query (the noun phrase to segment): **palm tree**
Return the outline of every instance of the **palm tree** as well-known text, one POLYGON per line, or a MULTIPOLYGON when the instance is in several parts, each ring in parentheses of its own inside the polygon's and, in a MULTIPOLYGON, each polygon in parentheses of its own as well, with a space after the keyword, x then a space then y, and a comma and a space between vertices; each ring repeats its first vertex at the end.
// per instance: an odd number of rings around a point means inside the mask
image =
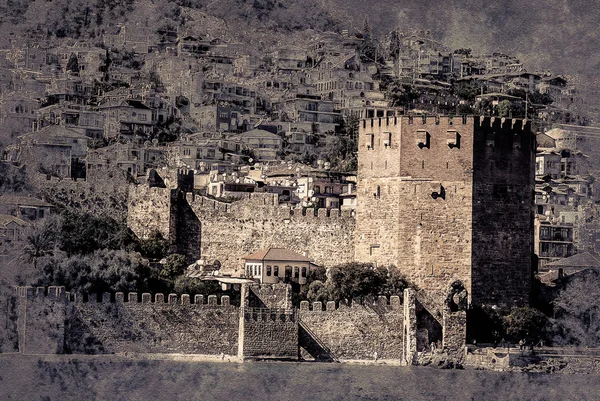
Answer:
POLYGON ((23 250, 24 255, 26 256, 29 262, 33 262, 35 270, 37 267, 37 259, 44 256, 53 254, 55 243, 55 236, 51 227, 45 225, 41 227, 35 227, 31 233, 27 237, 27 242, 23 250))

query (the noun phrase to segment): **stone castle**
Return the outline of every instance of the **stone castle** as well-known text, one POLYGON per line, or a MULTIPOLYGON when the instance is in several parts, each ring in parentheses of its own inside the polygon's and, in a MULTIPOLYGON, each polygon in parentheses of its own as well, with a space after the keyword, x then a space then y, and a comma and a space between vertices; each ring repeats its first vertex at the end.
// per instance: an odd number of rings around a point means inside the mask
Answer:
POLYGON ((356 260, 397 267, 420 289, 430 294, 437 304, 444 303, 443 292, 452 282, 459 282, 474 305, 491 304, 505 307, 527 304, 532 280, 533 230, 533 204, 535 139, 529 121, 487 117, 407 116, 362 120, 359 130, 358 204, 356 212, 320 209, 292 209, 278 203, 278 194, 248 193, 245 199, 226 203, 193 194, 189 189, 190 172, 183 172, 159 185, 152 183, 130 189, 128 224, 139 237, 146 237, 156 229, 171 241, 173 249, 194 259, 201 257, 219 260, 226 271, 242 267, 242 256, 270 246, 306 252, 316 263, 326 267, 356 260))
POLYGON ((235 268, 243 255, 271 245, 308 252, 315 261, 325 267, 355 260, 397 266, 416 287, 404 290, 404 296, 309 304, 304 300, 297 309, 292 306, 290 286, 283 284, 242 284, 240 306, 231 305, 228 297, 176 294, 70 294, 60 287, 41 288, 19 287, 6 308, 11 313, 8 344, 21 353, 158 353, 226 355, 247 358, 269 358, 335 360, 396 360, 408 365, 418 363, 423 351, 433 353, 432 343, 440 343, 445 356, 461 364, 477 359, 466 349, 466 309, 471 305, 493 304, 502 307, 527 304, 531 284, 533 156, 535 149, 534 137, 527 121, 468 117, 402 117, 362 120, 359 133, 358 208, 355 213, 323 210, 293 209, 280 205, 275 194, 248 193, 246 199, 227 203, 192 194, 187 171, 170 178, 149 177, 148 183, 130 189, 128 225, 142 238, 157 230, 170 240, 171 248, 192 258, 209 257, 235 268))

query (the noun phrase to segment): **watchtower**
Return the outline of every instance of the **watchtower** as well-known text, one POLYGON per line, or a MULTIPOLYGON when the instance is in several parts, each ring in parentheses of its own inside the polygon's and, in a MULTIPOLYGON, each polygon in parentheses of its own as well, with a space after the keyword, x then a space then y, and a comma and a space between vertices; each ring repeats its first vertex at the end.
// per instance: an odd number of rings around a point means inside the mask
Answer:
POLYGON ((397 266, 409 280, 425 291, 442 296, 444 290, 452 281, 461 280, 473 305, 490 304, 506 307, 527 303, 532 279, 531 261, 533 250, 533 206, 535 138, 528 120, 467 116, 394 116, 360 121, 359 135, 357 199, 355 243, 355 257, 357 261, 397 266))

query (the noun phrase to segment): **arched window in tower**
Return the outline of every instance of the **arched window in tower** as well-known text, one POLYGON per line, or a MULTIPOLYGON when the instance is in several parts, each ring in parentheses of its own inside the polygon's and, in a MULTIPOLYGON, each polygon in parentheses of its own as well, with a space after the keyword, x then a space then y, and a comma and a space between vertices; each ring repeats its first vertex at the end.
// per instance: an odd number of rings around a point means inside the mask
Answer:
POLYGON ((379 198, 380 200, 381 192, 380 186, 377 186, 375 196, 378 200, 379 198))

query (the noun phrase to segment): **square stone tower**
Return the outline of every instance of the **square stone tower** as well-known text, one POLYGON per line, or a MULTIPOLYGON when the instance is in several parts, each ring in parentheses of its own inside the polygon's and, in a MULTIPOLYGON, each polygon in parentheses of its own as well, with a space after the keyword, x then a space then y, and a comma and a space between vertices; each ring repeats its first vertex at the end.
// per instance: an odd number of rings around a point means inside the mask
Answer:
POLYGON ((357 261, 397 266, 411 282, 441 301, 449 286, 458 279, 468 292, 471 305, 489 304, 504 307, 527 304, 529 298, 532 276, 535 137, 527 120, 466 116, 462 117, 434 116, 394 116, 361 121, 359 130, 358 183, 355 240, 355 257, 357 261))

